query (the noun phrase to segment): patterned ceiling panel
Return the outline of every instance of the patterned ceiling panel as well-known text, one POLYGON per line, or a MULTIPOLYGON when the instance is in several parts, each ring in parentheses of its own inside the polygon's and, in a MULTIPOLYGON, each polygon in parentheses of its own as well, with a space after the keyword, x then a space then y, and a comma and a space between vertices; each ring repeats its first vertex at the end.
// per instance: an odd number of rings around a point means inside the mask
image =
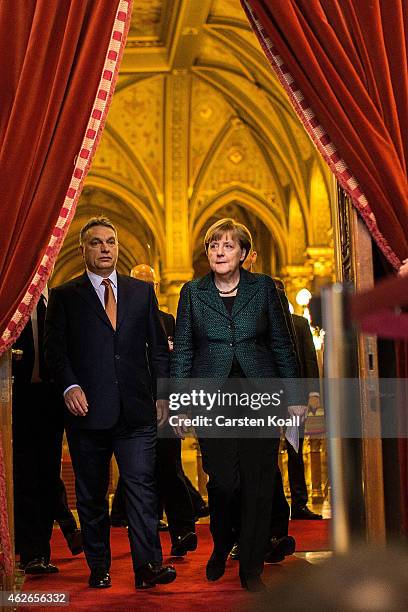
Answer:
POLYGON ((139 39, 141 43, 144 42, 158 43, 162 42, 163 22, 166 11, 167 0, 137 0, 134 4, 131 21, 129 35, 129 39, 139 39))

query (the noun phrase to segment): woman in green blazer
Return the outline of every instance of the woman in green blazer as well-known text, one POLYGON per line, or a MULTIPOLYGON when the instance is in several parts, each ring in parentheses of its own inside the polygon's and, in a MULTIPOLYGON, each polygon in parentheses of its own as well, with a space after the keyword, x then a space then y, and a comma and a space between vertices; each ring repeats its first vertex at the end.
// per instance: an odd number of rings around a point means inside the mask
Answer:
MULTIPOLYGON (((230 388, 244 378, 297 378, 299 373, 295 354, 275 285, 272 279, 266 275, 249 273, 241 267, 252 246, 251 236, 247 228, 231 219, 223 219, 210 227, 205 238, 205 248, 211 269, 210 273, 201 279, 188 282, 182 288, 179 301, 171 372, 174 379, 199 378, 210 378, 226 382, 230 388)), ((239 530, 240 552, 240 577, 242 586, 250 590, 261 590, 264 586, 260 578, 269 541, 272 494, 278 458, 279 438, 225 438, 219 437, 199 437, 204 469, 209 476, 208 487, 210 514, 210 527, 215 547, 206 567, 207 580, 215 581, 224 574, 227 557, 239 530), (239 526, 235 524, 237 515, 241 517, 239 526)), ((178 435, 183 435, 183 417, 179 415, 178 435)), ((290 398, 291 405, 296 404, 299 414, 299 397, 290 398)))

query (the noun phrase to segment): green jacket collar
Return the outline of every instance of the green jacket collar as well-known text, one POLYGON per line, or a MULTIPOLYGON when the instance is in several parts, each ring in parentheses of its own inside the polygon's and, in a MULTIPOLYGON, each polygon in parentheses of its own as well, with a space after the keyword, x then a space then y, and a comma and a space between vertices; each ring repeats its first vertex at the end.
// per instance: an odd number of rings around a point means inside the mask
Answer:
MULTIPOLYGON (((198 282, 198 298, 202 300, 208 307, 218 312, 224 317, 231 318, 214 283, 214 276, 211 271, 198 282)), ((259 280, 257 276, 241 268, 240 273, 240 282, 236 298, 235 299, 231 317, 233 318, 244 308, 257 292, 259 287, 259 280)))

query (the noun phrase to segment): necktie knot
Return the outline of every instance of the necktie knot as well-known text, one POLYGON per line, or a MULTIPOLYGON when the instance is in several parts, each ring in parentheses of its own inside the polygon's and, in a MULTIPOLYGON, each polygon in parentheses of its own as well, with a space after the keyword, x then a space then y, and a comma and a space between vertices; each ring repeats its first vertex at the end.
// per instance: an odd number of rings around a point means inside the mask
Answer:
POLYGON ((116 329, 116 324, 117 310, 116 301, 113 290, 111 280, 107 278, 102 280, 101 285, 105 286, 104 300, 105 310, 108 317, 111 323, 113 328, 116 329))

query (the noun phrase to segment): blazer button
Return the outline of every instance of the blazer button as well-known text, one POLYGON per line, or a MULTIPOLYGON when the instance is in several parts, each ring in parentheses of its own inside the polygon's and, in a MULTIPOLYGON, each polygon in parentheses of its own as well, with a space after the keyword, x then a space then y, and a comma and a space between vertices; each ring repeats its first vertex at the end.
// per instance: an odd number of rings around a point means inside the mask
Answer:
POLYGON ((235 345, 232 343, 230 343, 230 347, 233 347, 235 345))
POLYGON ((119 360, 120 359, 120 355, 116 354, 115 357, 116 360, 119 360))

